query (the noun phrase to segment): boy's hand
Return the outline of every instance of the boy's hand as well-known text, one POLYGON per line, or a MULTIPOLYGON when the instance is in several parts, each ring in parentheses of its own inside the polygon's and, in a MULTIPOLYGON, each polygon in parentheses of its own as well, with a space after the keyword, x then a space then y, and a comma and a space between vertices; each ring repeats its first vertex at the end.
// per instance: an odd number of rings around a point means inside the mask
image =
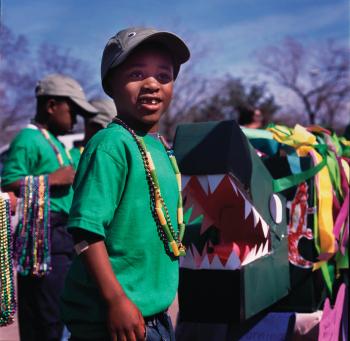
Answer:
POLYGON ((108 321, 107 321, 112 341, 145 341, 145 323, 141 313, 134 303, 128 299, 126 295, 122 295, 115 299, 112 303, 108 305, 108 321))
POLYGON ((75 171, 72 166, 65 166, 60 168, 54 172, 50 174, 49 175, 49 184, 52 186, 60 186, 71 185, 73 182, 75 174, 75 171))
MULTIPOLYGON (((83 259, 87 266, 90 273, 96 282, 100 291, 102 298, 106 304, 107 312, 107 325, 112 341, 145 341, 145 323, 141 313, 134 303, 128 298, 113 271, 108 255, 104 239, 89 243, 89 248, 82 253, 83 259)), ((84 237, 80 234, 80 238, 84 237)))

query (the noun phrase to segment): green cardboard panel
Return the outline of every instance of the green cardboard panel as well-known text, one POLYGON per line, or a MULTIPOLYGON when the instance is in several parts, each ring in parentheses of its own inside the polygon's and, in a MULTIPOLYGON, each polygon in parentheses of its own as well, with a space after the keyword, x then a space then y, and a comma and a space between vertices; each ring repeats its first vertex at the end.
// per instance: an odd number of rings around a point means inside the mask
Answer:
POLYGON ((209 122, 179 125, 176 131, 174 142, 174 151, 180 168, 182 173, 188 175, 217 174, 222 174, 232 172, 241 182, 245 186, 249 184, 251 176, 251 160, 249 154, 249 147, 247 139, 235 121, 221 121, 219 122, 209 122))
POLYGON ((244 319, 247 319, 253 316, 277 302, 288 294, 290 290, 289 266, 286 262, 286 257, 288 257, 288 245, 286 236, 284 236, 277 247, 273 251, 271 255, 262 258, 245 266, 242 277, 243 281, 244 295, 244 319))

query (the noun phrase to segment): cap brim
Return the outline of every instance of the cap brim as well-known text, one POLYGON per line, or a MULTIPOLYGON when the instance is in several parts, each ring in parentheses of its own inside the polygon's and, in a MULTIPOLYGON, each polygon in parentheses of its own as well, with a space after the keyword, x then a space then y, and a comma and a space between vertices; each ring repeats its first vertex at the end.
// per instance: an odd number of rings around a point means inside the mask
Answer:
POLYGON ((126 59, 137 47, 146 42, 154 42, 159 43, 166 47, 170 52, 175 64, 174 71, 174 78, 176 79, 181 65, 190 59, 190 52, 188 48, 181 38, 170 32, 163 31, 159 31, 154 33, 143 36, 141 35, 133 39, 132 45, 128 46, 123 53, 117 56, 114 61, 112 61, 109 67, 107 67, 102 78, 102 85, 106 93, 111 96, 109 92, 108 88, 105 83, 106 77, 109 71, 123 63, 126 59))
POLYGON ((90 116, 94 115, 98 113, 97 109, 91 105, 91 104, 84 100, 79 98, 73 97, 69 97, 78 107, 80 109, 77 114, 79 114, 82 116, 90 116))

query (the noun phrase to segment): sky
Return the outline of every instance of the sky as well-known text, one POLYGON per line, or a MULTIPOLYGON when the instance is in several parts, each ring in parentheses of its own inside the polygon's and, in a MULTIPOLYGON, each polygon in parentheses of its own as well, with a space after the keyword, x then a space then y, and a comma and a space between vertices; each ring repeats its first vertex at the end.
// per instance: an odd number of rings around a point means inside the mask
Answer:
POLYGON ((292 36, 308 44, 313 44, 331 37, 349 45, 349 30, 350 0, 196 0, 149 0, 145 1, 135 0, 124 1, 116 0, 1 0, 1 22, 9 27, 17 34, 25 34, 34 46, 44 42, 49 42, 71 51, 72 55, 85 60, 91 67, 94 76, 99 82, 100 62, 103 49, 108 39, 118 31, 129 26, 150 26, 175 32, 184 38, 195 51, 201 51, 202 58, 195 57, 192 62, 198 64, 204 73, 217 75, 229 73, 241 77, 255 73, 256 61, 254 57, 257 51, 268 45, 277 44, 286 36, 292 36))

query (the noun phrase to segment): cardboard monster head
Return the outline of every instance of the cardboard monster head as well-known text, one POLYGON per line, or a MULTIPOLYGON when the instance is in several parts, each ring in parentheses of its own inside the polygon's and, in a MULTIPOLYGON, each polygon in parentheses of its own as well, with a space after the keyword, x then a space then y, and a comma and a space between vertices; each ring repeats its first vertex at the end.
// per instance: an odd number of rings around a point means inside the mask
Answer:
POLYGON ((185 215, 188 220, 184 241, 187 248, 187 255, 180 260, 180 282, 179 291, 180 319, 187 321, 210 322, 215 323, 245 320, 273 304, 288 293, 289 285, 288 251, 285 212, 285 202, 283 197, 273 193, 271 176, 235 121, 225 121, 180 125, 177 130, 174 145, 174 150, 182 175, 185 215))

